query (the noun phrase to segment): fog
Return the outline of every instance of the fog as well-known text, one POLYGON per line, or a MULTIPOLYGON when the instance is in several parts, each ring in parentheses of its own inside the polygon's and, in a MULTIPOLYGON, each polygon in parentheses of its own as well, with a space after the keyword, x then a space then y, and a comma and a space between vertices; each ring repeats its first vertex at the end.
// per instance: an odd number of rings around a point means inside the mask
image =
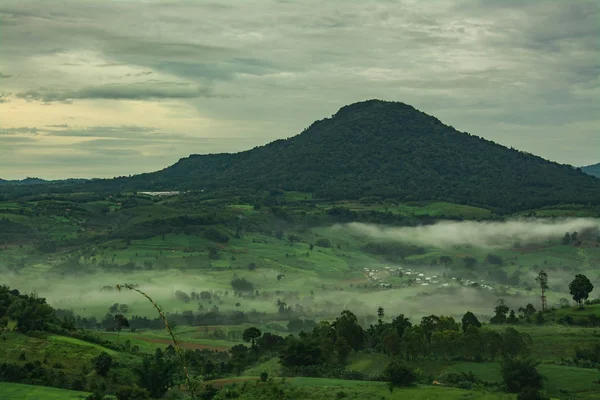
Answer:
POLYGON ((466 245, 483 248, 510 248, 516 243, 525 244, 541 243, 548 240, 557 240, 563 237, 566 232, 581 232, 589 230, 598 230, 600 226, 600 220, 588 218, 573 218, 556 220, 518 219, 502 222, 483 222, 465 221, 461 222, 445 221, 432 225, 413 227, 389 227, 360 223, 351 223, 337 226, 338 229, 347 229, 357 234, 379 240, 392 241, 421 246, 430 246, 444 248, 455 246, 466 245))
MULTIPOLYGON (((431 314, 460 316, 468 310, 482 316, 490 315, 497 299, 503 297, 516 306, 537 301, 537 293, 523 294, 517 296, 463 286, 455 286, 446 288, 413 286, 403 288, 358 290, 342 282, 335 284, 330 282, 323 287, 317 277, 309 279, 289 274, 290 283, 276 281, 276 270, 265 270, 255 274, 244 274, 260 292, 266 291, 272 293, 270 298, 234 297, 232 288, 211 281, 199 275, 176 271, 144 272, 128 274, 100 273, 88 277, 36 278, 13 275, 3 276, 5 283, 24 292, 33 292, 46 299, 53 307, 73 310, 76 314, 101 318, 113 303, 129 305, 129 314, 156 318, 156 312, 148 301, 137 293, 127 290, 107 292, 101 290, 104 285, 113 287, 117 284, 126 282, 136 284, 162 306, 165 312, 170 313, 197 310, 198 302, 185 303, 176 299, 174 293, 178 290, 188 293, 192 291, 229 292, 228 296, 220 295, 225 304, 214 303, 225 313, 235 310, 247 312, 255 310, 272 314, 277 314, 277 300, 281 299, 291 306, 300 305, 305 308, 307 315, 317 319, 334 317, 346 308, 361 316, 375 317, 378 306, 384 307, 388 316, 395 316, 401 313, 416 321, 422 316, 431 314), (299 286, 305 289, 294 295, 294 289, 299 286), (233 305, 238 302, 242 304, 239 309, 233 305), (314 296, 307 293, 313 288, 314 296), (275 294, 275 290, 281 290, 281 294, 275 294)), ((424 266, 420 269, 428 273, 438 273, 434 268, 424 266)), ((204 302, 204 312, 212 307, 204 302)))

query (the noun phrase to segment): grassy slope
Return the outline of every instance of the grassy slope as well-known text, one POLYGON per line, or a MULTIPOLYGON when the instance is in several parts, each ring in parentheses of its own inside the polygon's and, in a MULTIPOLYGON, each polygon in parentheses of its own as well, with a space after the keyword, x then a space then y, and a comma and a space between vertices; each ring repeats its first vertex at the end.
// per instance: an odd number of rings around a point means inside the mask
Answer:
MULTIPOLYGON (((287 393, 291 393, 298 398, 309 400, 328 400, 336 398, 342 398, 352 400, 397 400, 401 399, 422 400, 438 399, 451 400, 465 399, 478 400, 502 400, 515 399, 514 395, 503 393, 491 393, 468 391, 459 389, 422 385, 410 388, 396 388, 391 394, 386 383, 381 382, 356 381, 316 378, 288 378, 283 387, 287 389, 287 393)), ((242 377, 235 379, 215 381, 217 387, 225 383, 232 384, 239 380, 238 387, 244 380, 248 382, 245 389, 240 389, 242 393, 239 399, 244 400, 253 400, 260 399, 264 400, 279 399, 280 394, 270 389, 268 385, 263 383, 256 383, 257 377, 242 377)))
POLYGON ((89 393, 48 387, 31 385, 27 385, 12 383, 0 382, 0 400, 69 400, 84 399, 89 393))
POLYGON ((112 355, 121 365, 129 365, 136 361, 136 357, 129 354, 124 354, 90 343, 67 337, 53 335, 43 338, 30 337, 16 332, 5 333, 6 341, 0 341, 0 360, 9 360, 20 363, 39 361, 48 366, 59 364, 65 373, 75 375, 81 375, 83 365, 91 369, 92 359, 104 351, 112 355), (25 354, 25 360, 20 359, 21 354, 25 354))
MULTIPOLYGON (((549 394, 553 396, 559 396, 562 388, 581 395, 591 395, 600 389, 600 372, 593 369, 580 368, 556 365, 549 365, 541 364, 539 368, 540 373, 547 378, 546 387, 549 394)), ((502 381, 500 363, 450 362, 421 360, 407 363, 413 367, 421 369, 424 374, 436 377, 448 371, 459 372, 467 372, 471 371, 482 380, 490 382, 498 382, 502 381)), ((373 374, 381 372, 391 359, 381 354, 364 354, 360 353, 351 356, 348 368, 365 373, 373 374)))

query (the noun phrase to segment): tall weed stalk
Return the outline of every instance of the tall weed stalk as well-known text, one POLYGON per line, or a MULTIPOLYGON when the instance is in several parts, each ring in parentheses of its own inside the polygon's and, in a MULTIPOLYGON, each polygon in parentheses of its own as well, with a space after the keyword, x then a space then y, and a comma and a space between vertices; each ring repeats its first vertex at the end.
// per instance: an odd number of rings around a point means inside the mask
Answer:
POLYGON ((156 309, 164 323, 166 328, 170 335, 173 341, 176 352, 178 355, 181 367, 186 379, 192 400, 194 400, 196 391, 198 385, 196 381, 192 382, 184 355, 173 331, 169 325, 168 321, 162 309, 149 295, 130 284, 123 284, 121 285, 116 285, 117 290, 121 291, 122 288, 124 288, 138 293, 145 297, 153 306, 156 309))

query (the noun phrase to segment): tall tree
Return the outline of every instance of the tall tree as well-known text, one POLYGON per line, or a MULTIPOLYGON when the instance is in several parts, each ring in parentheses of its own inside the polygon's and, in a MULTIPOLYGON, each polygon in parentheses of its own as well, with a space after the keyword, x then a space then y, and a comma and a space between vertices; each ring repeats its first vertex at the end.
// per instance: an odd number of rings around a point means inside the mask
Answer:
POLYGON ((251 347, 255 349, 255 342, 262 334, 262 333, 258 328, 254 327, 250 327, 245 330, 244 331, 242 336, 244 341, 247 342, 251 342, 251 347))
POLYGON ((338 318, 334 321, 333 325, 338 337, 344 337, 353 349, 357 351, 361 348, 364 340, 364 332, 362 328, 359 324, 356 315, 348 310, 344 310, 338 318))
POLYGON ((115 328, 117 331, 117 344, 119 344, 119 339, 120 331, 125 327, 129 327, 129 322, 125 316, 121 314, 118 314, 114 316, 114 324, 115 328))
POLYGON ((384 312, 384 308, 380 306, 377 311, 378 320, 379 324, 381 324, 385 314, 384 312))
POLYGON ((506 322, 508 311, 509 313, 509 308, 506 304, 504 300, 502 298, 497 301, 497 304, 494 310, 495 315, 490 319, 490 322, 494 324, 502 324, 506 322))
POLYGON ((586 276, 581 274, 577 274, 574 279, 569 285, 570 294, 572 295, 573 300, 579 304, 580 309, 583 309, 585 301, 587 300, 594 287, 590 280, 586 276))
POLYGON ((481 327, 481 324, 477 318, 472 312, 468 311, 463 315, 461 322, 462 322, 462 328, 465 333, 470 326, 473 326, 478 328, 481 327))
POLYGON ((548 277, 546 272, 542 270, 541 270, 538 275, 537 274, 536 280, 540 286, 541 292, 541 298, 542 310, 543 312, 547 311, 547 301, 545 293, 548 288, 548 277))

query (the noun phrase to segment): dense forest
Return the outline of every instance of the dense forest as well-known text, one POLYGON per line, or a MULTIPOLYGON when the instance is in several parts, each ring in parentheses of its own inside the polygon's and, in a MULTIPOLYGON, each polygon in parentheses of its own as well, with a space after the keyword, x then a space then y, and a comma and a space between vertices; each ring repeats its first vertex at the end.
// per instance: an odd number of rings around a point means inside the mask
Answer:
POLYGON ((600 202, 600 180, 571 166, 558 164, 527 153, 508 148, 468 133, 462 133, 405 103, 371 100, 343 107, 332 117, 314 123, 299 135, 235 154, 192 155, 161 171, 133 176, 71 184, 63 183, 46 186, 12 188, 13 191, 84 191, 165 190, 250 189, 273 189, 294 190, 311 193, 316 197, 337 200, 376 196, 404 201, 423 200, 440 200, 492 208, 499 212, 509 212, 558 204, 596 204, 600 202))

